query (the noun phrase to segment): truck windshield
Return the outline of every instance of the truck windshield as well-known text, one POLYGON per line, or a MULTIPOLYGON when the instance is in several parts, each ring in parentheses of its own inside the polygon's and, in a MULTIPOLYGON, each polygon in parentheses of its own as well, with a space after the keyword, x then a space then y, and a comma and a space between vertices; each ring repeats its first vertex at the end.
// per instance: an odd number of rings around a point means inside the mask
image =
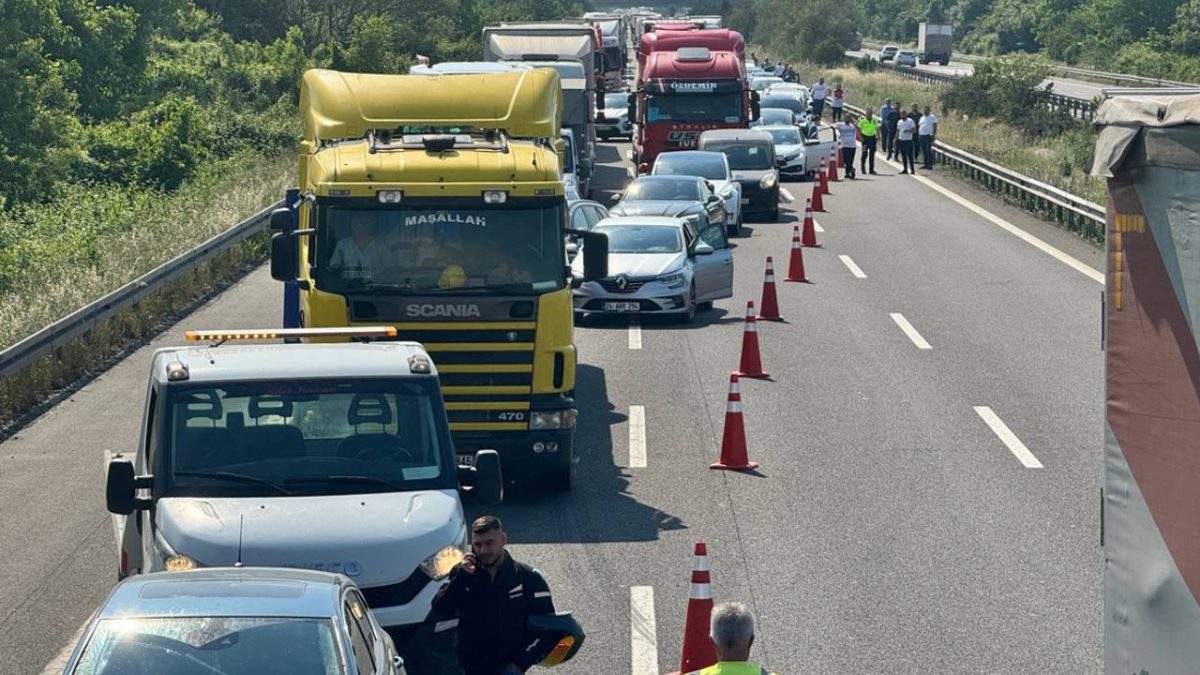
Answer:
POLYGON ((647 98, 646 118, 648 123, 663 122, 710 122, 735 123, 742 121, 744 116, 743 99, 741 93, 715 94, 655 94, 647 98))
POLYGON ((262 673, 307 673, 315 675, 336 675, 343 672, 330 619, 256 617, 175 617, 171 618, 126 618, 101 620, 88 642, 79 664, 73 671, 73 675, 115 675, 138 673, 214 674, 243 675, 262 673))
POLYGON ((447 427, 439 393, 432 379, 396 380, 322 380, 256 381, 182 387, 171 393, 163 458, 171 496, 250 496, 315 495, 453 488, 456 482, 447 427))
POLYGON ((604 48, 604 69, 606 72, 615 71, 619 71, 624 67, 624 62, 620 46, 609 46, 604 48))
POLYGON ((543 293, 562 288, 565 282, 563 245, 564 212, 562 199, 513 199, 504 204, 484 205, 479 198, 456 200, 405 199, 401 204, 382 206, 369 199, 344 199, 318 203, 315 281, 319 289, 335 293, 380 294, 410 294, 471 293, 482 294, 543 293))

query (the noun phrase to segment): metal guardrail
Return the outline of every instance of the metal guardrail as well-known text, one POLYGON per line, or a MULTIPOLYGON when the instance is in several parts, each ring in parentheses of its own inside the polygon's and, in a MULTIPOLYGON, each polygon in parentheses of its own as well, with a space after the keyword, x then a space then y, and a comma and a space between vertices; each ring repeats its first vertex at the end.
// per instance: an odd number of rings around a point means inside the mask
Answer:
POLYGON ((0 379, 20 371, 37 359, 53 352, 97 325, 160 290, 165 284, 178 279, 266 228, 272 211, 283 206, 281 200, 188 251, 5 349, 0 352, 0 379))
MULTIPOLYGON (((1085 200, 1056 187, 1033 179, 937 140, 934 146, 936 160, 961 172, 972 179, 1018 203, 1027 210, 1041 214, 1049 220, 1060 223, 1070 230, 1095 240, 1101 240, 1105 232, 1106 210, 1104 206, 1085 200)), ((861 108, 847 104, 845 107, 853 117, 861 116, 865 111, 861 108)))

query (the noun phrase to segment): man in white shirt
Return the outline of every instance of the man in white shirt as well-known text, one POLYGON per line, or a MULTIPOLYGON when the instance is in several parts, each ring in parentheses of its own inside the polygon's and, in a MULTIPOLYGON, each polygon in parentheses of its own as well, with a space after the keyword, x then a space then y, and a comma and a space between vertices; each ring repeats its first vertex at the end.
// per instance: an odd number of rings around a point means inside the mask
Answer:
POLYGON ((841 142, 841 164, 844 168, 847 178, 855 179, 855 166, 854 164, 857 146, 856 138, 857 134, 857 127, 844 118, 835 123, 834 127, 840 138, 841 142))
POLYGON ((918 124, 908 116, 902 116, 896 126, 896 152, 901 160, 903 169, 902 174, 915 173, 914 140, 918 124))
POLYGON ((370 279, 377 269, 382 266, 385 259, 383 247, 378 241, 375 235, 375 214, 368 211, 356 211, 351 216, 350 225, 351 235, 339 240, 329 261, 329 266, 339 270, 343 278, 370 279))
POLYGON ((818 81, 811 88, 811 94, 813 114, 817 120, 821 120, 825 100, 829 90, 823 77, 820 77, 818 81))
POLYGON ((926 106, 918 124, 918 141, 923 157, 923 169, 932 169, 934 160, 933 151, 933 145, 935 141, 938 121, 935 115, 932 114, 929 106, 926 106))

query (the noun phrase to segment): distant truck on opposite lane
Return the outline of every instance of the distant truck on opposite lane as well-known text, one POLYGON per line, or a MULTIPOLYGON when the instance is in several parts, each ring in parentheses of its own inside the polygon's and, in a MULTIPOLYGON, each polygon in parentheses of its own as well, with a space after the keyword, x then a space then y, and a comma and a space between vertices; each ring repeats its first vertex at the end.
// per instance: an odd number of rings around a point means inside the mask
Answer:
POLYGON ((948 65, 951 56, 953 40, 952 25, 943 23, 919 22, 917 60, 925 64, 936 62, 943 66, 948 65))

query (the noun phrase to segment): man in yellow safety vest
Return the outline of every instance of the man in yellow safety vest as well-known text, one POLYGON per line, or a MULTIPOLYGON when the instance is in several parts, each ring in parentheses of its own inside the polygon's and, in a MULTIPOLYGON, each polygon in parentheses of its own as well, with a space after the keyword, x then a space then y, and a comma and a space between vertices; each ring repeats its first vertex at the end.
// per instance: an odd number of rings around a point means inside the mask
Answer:
POLYGON ((710 626, 710 636, 718 656, 718 663, 686 675, 775 675, 768 670, 749 660, 751 648, 754 641, 755 625, 754 617, 742 603, 724 603, 713 608, 710 626))

